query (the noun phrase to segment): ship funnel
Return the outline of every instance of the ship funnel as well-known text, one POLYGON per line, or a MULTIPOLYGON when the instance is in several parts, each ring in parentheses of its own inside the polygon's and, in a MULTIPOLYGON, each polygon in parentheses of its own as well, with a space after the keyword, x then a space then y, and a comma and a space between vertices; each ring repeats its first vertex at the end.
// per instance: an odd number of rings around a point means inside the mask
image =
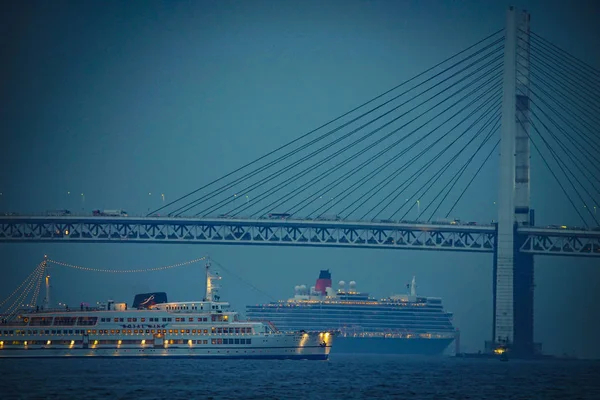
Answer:
POLYGON ((332 286, 331 278, 331 274, 329 270, 321 270, 320 273, 319 277, 316 282, 315 289, 316 293, 322 295, 326 295, 326 288, 332 286))
POLYGON ((410 286, 410 295, 412 296, 416 296, 416 280, 414 275, 413 277, 410 286))

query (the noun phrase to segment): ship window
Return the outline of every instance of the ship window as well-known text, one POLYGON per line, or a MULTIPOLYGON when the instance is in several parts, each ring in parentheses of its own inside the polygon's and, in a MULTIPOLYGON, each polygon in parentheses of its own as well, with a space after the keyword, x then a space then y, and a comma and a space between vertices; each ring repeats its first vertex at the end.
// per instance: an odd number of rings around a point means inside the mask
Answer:
POLYGON ((180 332, 181 334, 185 333, 185 330, 181 329, 180 332))
POLYGON ((146 334, 149 334, 150 332, 151 331, 147 329, 146 332, 146 334))
POLYGON ((141 322, 145 322, 146 319, 145 318, 141 318, 141 322))
POLYGON ((189 334, 190 332, 189 328, 187 331, 186 329, 186 333, 189 334))
POLYGON ((208 340, 203 340, 203 344, 208 344, 208 340))
POLYGON ((202 332, 204 332, 204 334, 208 334, 208 330, 206 329, 202 332))
POLYGON ((235 328, 235 333, 238 334, 240 333, 240 328, 235 328))
POLYGON ((212 339, 211 342, 212 345, 214 345, 218 342, 217 341, 216 339, 212 339))
POLYGON ((251 339, 246 339, 246 344, 249 344, 247 345, 251 344, 251 339))
POLYGON ((216 328, 214 327, 211 328, 211 332, 213 335, 216 331, 216 328))
POLYGON ((172 321, 172 318, 167 318, 167 321, 170 322, 172 321))
POLYGON ((94 325, 97 323, 98 317, 78 317, 77 325, 82 326, 87 326, 94 325))
POLYGON ((239 344, 240 340, 241 339, 234 339, 234 344, 239 344))
POLYGON ((162 319, 163 322, 166 322, 166 318, 164 316, 162 319))
POLYGON ((223 330, 220 326, 218 329, 217 327, 217 332, 218 334, 222 334, 223 332, 223 330))
POLYGON ((124 322, 124 318, 119 318, 119 322, 124 322))
POLYGON ((137 322, 137 318, 132 318, 133 322, 137 322))
POLYGON ((114 318, 114 322, 119 322, 119 318, 114 318))
POLYGON ((204 317, 203 320, 203 322, 207 322, 208 321, 207 317, 204 317))
POLYGON ((217 344, 223 344, 223 339, 219 338, 217 340, 217 344))
POLYGON ((193 322, 194 319, 190 317, 188 320, 189 322, 193 322))
POLYGON ((127 322, 132 322, 132 318, 127 318, 127 322))

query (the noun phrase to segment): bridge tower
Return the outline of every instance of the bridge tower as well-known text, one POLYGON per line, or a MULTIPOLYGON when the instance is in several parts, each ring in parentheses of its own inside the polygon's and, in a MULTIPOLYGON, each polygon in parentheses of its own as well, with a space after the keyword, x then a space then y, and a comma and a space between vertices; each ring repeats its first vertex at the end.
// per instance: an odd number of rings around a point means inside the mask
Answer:
POLYGON ((494 257, 494 318, 492 345, 508 344, 514 353, 530 356, 533 352, 533 256, 519 253, 519 249, 524 239, 517 234, 517 227, 533 224, 533 217, 530 221, 530 155, 529 122, 529 27, 530 15, 511 6, 507 12, 505 37, 500 167, 500 183, 498 201, 497 245, 494 257))

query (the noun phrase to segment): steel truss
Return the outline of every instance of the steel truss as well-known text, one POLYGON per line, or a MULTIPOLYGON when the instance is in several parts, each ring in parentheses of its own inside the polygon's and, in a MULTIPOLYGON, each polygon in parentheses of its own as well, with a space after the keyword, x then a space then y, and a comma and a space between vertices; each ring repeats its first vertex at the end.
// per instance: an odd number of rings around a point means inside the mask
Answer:
MULTIPOLYGON (((11 216, 0 218, 0 242, 78 242, 182 243, 313 246, 318 247, 350 247, 485 252, 493 252, 496 244, 496 226, 451 225, 333 221, 197 218, 73 217, 35 217, 11 216)), ((519 251, 526 253, 556 255, 600 256, 600 232, 521 227, 516 234, 527 235, 519 251)))

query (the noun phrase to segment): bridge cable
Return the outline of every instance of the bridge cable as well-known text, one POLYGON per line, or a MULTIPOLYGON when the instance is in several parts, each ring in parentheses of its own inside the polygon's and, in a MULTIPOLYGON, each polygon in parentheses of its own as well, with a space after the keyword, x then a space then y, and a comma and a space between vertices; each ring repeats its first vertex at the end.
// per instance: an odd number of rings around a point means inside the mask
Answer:
MULTIPOLYGON (((552 82, 556 85, 562 89, 562 91, 555 89, 557 93, 559 93, 566 98, 569 96, 564 94, 565 92, 572 95, 571 100, 573 98, 572 105, 576 106, 579 111, 589 116, 600 112, 600 108, 599 106, 588 101, 581 100, 581 96, 575 92, 572 88, 570 88, 565 84, 558 80, 551 77, 550 74, 544 71, 539 67, 535 64, 531 64, 534 70, 539 71, 540 73, 548 78, 548 82, 552 82)), ((536 76, 534 72, 530 70, 531 76, 536 76)), ((544 81, 549 87, 553 87, 545 81, 544 81)), ((600 121, 594 117, 593 118, 596 122, 600 121)), ((540 81, 544 80, 538 77, 540 81)))
MULTIPOLYGON (((321 165, 371 136, 373 134, 394 122, 422 105, 426 103, 482 70, 482 69, 487 68, 490 64, 499 60, 501 56, 499 56, 480 67, 436 94, 401 115, 386 123, 381 127, 374 131, 356 140, 342 149, 315 164, 316 166, 306 168, 302 171, 293 177, 297 177, 302 175, 311 168, 315 168, 321 165)), ((265 179, 271 179, 284 173, 312 156, 313 155, 309 155, 287 167, 272 174, 265 179)), ((213 211, 222 205, 226 205, 236 200, 235 199, 230 198, 204 209, 196 215, 213 211)), ((321 148, 314 153, 319 153, 323 151, 352 134, 363 128, 366 125, 363 125, 348 134, 321 148)), ((252 185, 242 189, 242 193, 248 193, 267 182, 252 185)), ((262 198, 271 193, 273 188, 271 190, 262 193, 259 197, 262 198)), ((379 117, 380 118, 395 110, 395 108, 379 117)), ((241 206, 233 208, 232 212, 239 209, 241 206)), ((485 76, 483 74, 477 81, 485 76)), ((440 103, 431 108, 437 107, 440 103)), ((257 199, 252 200, 257 202, 257 199)), ((425 90, 429 91, 430 89, 425 90)))
MULTIPOLYGON (((273 173, 262 180, 247 187, 241 190, 243 192, 250 192, 265 183, 279 176, 305 161, 324 151, 346 138, 352 135, 371 123, 384 117, 412 100, 412 98, 389 111, 369 122, 355 129, 349 133, 318 149, 308 155, 286 167, 273 173)), ((422 92, 415 97, 419 96, 431 90, 479 62, 490 55, 487 55, 471 64, 430 88, 422 92)), ((197 215, 201 214, 209 210, 214 211, 213 209, 219 207, 218 202, 217 205, 213 205, 196 214, 197 215)), ((459 81, 422 103, 423 104, 457 84, 459 81)), ((235 199, 224 199, 220 205, 225 205, 235 201, 235 199)), ((386 125, 388 125, 398 119, 405 115, 413 109, 410 110, 386 125)), ((483 68, 487 67, 487 64, 483 65, 476 72, 483 68)), ((185 210, 186 211, 193 207, 193 206, 185 210)), ((488 64, 496 60, 488 62, 488 64)), ((254 198, 253 202, 257 200, 254 198)), ((464 77, 461 81, 465 79, 464 77)))
MULTIPOLYGON (((593 99, 597 102, 600 98, 597 92, 595 93, 589 88, 590 84, 582 84, 580 80, 573 78, 573 76, 581 78, 572 71, 568 66, 564 66, 559 60, 550 58, 543 52, 543 50, 534 46, 530 46, 534 51, 529 54, 534 61, 539 61, 540 65, 544 66, 556 76, 561 77, 563 81, 568 83, 574 90, 584 92, 588 95, 590 99, 593 99)), ((592 88, 596 90, 600 90, 600 84, 594 88, 592 82, 592 88)), ((521 58, 525 58, 522 54, 518 54, 521 58)), ((522 45, 518 45, 519 48, 523 49, 522 45)))
MULTIPOLYGON (((414 130, 410 133, 402 137, 375 155, 364 161, 357 167, 347 172, 336 180, 334 184, 329 186, 317 196, 311 194, 306 197, 289 208, 285 213, 297 213, 316 201, 324 195, 344 182, 349 178, 360 171, 365 167, 420 129, 423 125, 414 130), (295 207, 305 203, 302 207, 294 211, 295 207)), ((399 158, 420 142, 424 140, 451 119, 451 117, 434 128, 415 142, 385 162, 378 170, 382 170, 399 158)), ((345 198, 346 191, 368 179, 379 171, 375 169, 356 182, 337 196, 345 198)), ((485 92, 474 99, 460 110, 453 114, 455 116, 476 102, 488 92, 485 92)), ((318 180, 307 182, 307 184, 314 184, 335 171, 338 166, 323 174, 318 180)), ((468 94, 453 105, 442 112, 443 113, 455 105, 461 102, 464 98, 468 98, 472 94, 468 94)), ((311 215, 325 206, 323 205, 308 215, 311 215)), ((470 114, 471 115, 480 109, 479 108, 470 114)), ((431 119, 430 121, 437 117, 431 119)))
MULTIPOLYGON (((348 215, 353 214, 368 201, 374 197, 417 160, 440 142, 433 142, 419 153, 406 162, 396 170, 389 174, 369 191, 365 193, 357 200, 341 211, 344 212, 350 207, 355 206, 348 215), (353 206, 357 203, 362 200, 359 205, 353 206)), ((397 188, 381 200, 364 214, 360 219, 364 219, 397 191, 401 189, 406 185, 406 187, 410 186, 414 181, 413 179, 424 171, 418 170, 412 176, 407 179, 397 188)), ((446 146, 423 166, 427 169, 448 150, 449 146, 446 146)), ((466 129, 452 143, 459 139, 463 136, 485 116, 493 106, 483 113, 466 129)), ((446 137, 450 133, 464 122, 470 118, 475 113, 471 113, 448 131, 442 138, 446 137)), ((478 108, 478 110, 496 97, 500 92, 500 88, 494 95, 478 108)), ((395 199, 391 199, 381 210, 377 215, 387 208, 395 199)))
MULTIPOLYGON (((523 129, 526 133, 534 147, 542 159, 542 160, 555 179, 558 184, 565 195, 587 228, 588 225, 571 198, 568 194, 566 190, 550 166, 543 154, 540 150, 530 134, 529 133, 524 125, 519 121, 523 129)), ((541 138, 540 133, 536 131, 541 138)))
MULTIPOLYGON (((547 86, 566 99, 569 99, 568 95, 565 95, 563 91, 559 90, 554 87, 548 82, 554 79, 534 64, 532 64, 534 71, 529 71, 532 77, 539 79, 539 81, 547 86), (548 81, 540 76, 535 71, 541 71, 539 72, 548 78, 548 81)), ((595 114, 588 111, 590 110, 584 111, 582 107, 578 105, 579 101, 570 101, 570 104, 580 113, 588 116, 589 117, 595 114)), ((594 131, 587 122, 583 121, 579 115, 573 113, 573 116, 581 125, 585 126, 589 130, 594 131)), ((570 99, 577 98, 577 94, 574 94, 571 90, 567 88, 566 90, 575 96, 570 99)), ((540 87, 533 81, 532 83, 537 87, 540 87)), ((592 119, 597 120, 593 116, 592 119)), ((519 59, 516 61, 520 63, 519 59)), ((562 84, 561 87, 565 87, 562 84)), ((595 121, 599 122, 600 120, 595 121)))
MULTIPOLYGON (((417 160, 439 143, 437 140, 428 146, 419 153, 411 158, 397 169, 389 174, 381 180, 372 188, 359 197, 359 198, 344 208, 340 213, 346 212, 350 207, 355 206, 347 215, 350 215, 354 213, 368 201, 376 196, 380 191, 394 180, 397 176, 403 172, 417 160), (360 202, 357 206, 356 204, 360 202)), ((469 114, 442 136, 442 139, 448 135, 464 122, 465 122, 494 97, 493 97, 481 105, 474 111, 469 114)), ((361 219, 363 219, 371 212, 380 205, 388 198, 386 197, 364 214, 361 219)), ((471 125, 459 138, 463 135, 473 126, 481 120, 485 114, 484 113, 474 121, 471 125)), ((436 160, 444 152, 442 151, 425 165, 428 165, 436 160)), ((401 189, 409 180, 405 180, 400 187, 401 189)), ((403 153, 398 155, 394 160, 405 154, 403 153)), ((416 143, 414 143, 408 150, 416 145, 416 143)), ((351 191, 353 192, 358 188, 356 188, 351 191)))
MULTIPOLYGON (((426 194, 435 183, 447 169, 466 148, 471 143, 494 121, 495 113, 490 113, 491 109, 489 109, 481 115, 453 141, 444 147, 430 160, 414 172, 411 176, 404 180, 400 186, 390 193, 376 205, 369 210, 361 219, 365 218, 368 214, 389 198, 391 199, 374 215, 373 220, 376 218, 395 201, 413 184, 420 178, 424 176, 425 172, 453 146, 457 141, 470 132, 473 127, 478 123, 487 115, 489 115, 488 119, 477 131, 465 146, 439 169, 404 202, 400 206, 397 210, 388 217, 388 220, 393 220, 396 214, 402 209, 407 206, 412 207, 412 202, 418 194, 418 192, 423 190, 427 186, 426 192, 422 195, 426 194)), ((493 108, 500 106, 500 101, 492 104, 493 108)), ((403 220, 411 209, 408 210, 399 220, 403 220)), ((502 90, 498 90, 499 95, 502 90)))
MULTIPOLYGON (((586 80, 581 71, 577 66, 569 63, 566 64, 561 60, 548 53, 543 47, 538 47, 535 43, 529 46, 534 51, 529 53, 535 60, 539 60, 542 65, 546 66, 551 70, 555 71, 569 81, 570 81, 580 89, 586 92, 592 98, 596 99, 596 101, 600 100, 600 96, 594 90, 600 90, 600 82, 597 82, 586 80)), ((522 54, 518 54, 521 58, 525 58, 522 54)), ((521 45, 517 46, 525 50, 521 45)), ((520 38, 524 43, 524 39, 520 38)))
MULTIPOLYGON (((463 54, 476 47, 500 33, 504 29, 500 29, 490 35, 461 51, 449 57, 435 65, 390 89, 345 113, 285 144, 250 162, 245 164, 231 172, 214 180, 203 186, 178 198, 159 208, 149 213, 148 215, 154 214, 184 199, 189 197, 198 192, 205 189, 218 182, 223 180, 248 167, 259 162, 272 155, 311 135, 325 127, 334 123, 367 105, 379 99, 392 92, 432 71, 438 67, 463 54)), ((447 71, 446 69, 428 80, 430 80, 447 71)), ((375 110, 374 109, 362 115, 359 118, 375 110)), ((466 59, 473 57, 473 54, 466 59)), ((480 49, 475 55, 480 53, 480 49)), ((457 65, 466 60, 462 60, 457 65)), ((282 157, 287 157, 289 153, 282 157)), ((498 40, 502 41, 503 37, 498 40)))
MULTIPOLYGON (((450 160, 427 181, 405 202, 401 204, 399 208, 392 214, 390 219, 393 219, 396 214, 408 204, 413 201, 414 197, 426 186, 429 185, 426 191, 420 195, 421 199, 426 194, 437 181, 446 171, 449 167, 458 157, 494 120, 496 118, 496 125, 499 121, 496 114, 491 114, 488 120, 475 134, 468 143, 461 148, 459 152, 454 155, 450 160)), ((414 177, 406 187, 407 187, 414 183, 424 171, 422 170, 417 170, 413 176, 414 177)), ((438 158, 454 145, 456 141, 446 146, 436 157, 436 160, 438 158)), ((386 208, 399 197, 402 192, 400 192, 389 202, 388 202, 384 208, 386 208)), ((404 220, 410 211, 409 208, 402 216, 399 220, 404 220)), ((425 171, 432 165, 435 160, 425 167, 425 171)), ((417 219, 423 214, 420 212, 417 219)), ((466 129, 464 133, 469 132, 466 129)), ((487 137, 491 136, 490 132, 487 137)), ((437 194, 442 192, 444 189, 437 194)))
MULTIPOLYGON (((552 156, 572 187, 575 192, 579 198, 586 207, 588 211, 596 223, 598 222, 590 210, 585 203, 586 203, 583 198, 579 192, 575 187, 572 181, 564 170, 563 166, 567 165, 557 156, 555 151, 552 147, 546 140, 533 122, 533 120, 530 120, 531 125, 538 134, 546 146, 549 150, 552 156)), ((583 189, 589 197, 593 199, 593 197, 581 183, 575 174, 569 169, 572 177, 583 189)), ((551 132, 548 128, 545 123, 538 119, 546 130, 546 131, 551 132)), ((521 123, 522 127, 524 125, 521 123)))
MULTIPOLYGON (((467 161, 449 182, 453 182, 437 206, 433 211, 428 221, 430 221, 437 212, 453 189, 476 156, 490 140, 498 127, 498 123, 497 122, 488 135, 480 145, 476 151, 467 161)), ((448 218, 449 215, 468 188, 475 178, 479 173, 501 140, 498 140, 490 152, 459 196, 444 218, 448 218)), ((435 198, 434 199, 430 204, 434 204, 435 198)), ((443 191, 443 190, 438 193, 439 196, 443 191)), ((424 213, 429 206, 428 205, 424 211, 424 213)), ((499 122, 500 118, 496 121, 499 122)))
POLYGON ((582 152, 587 161, 589 161, 591 165, 595 166, 595 161, 590 159, 589 157, 595 157, 589 151, 587 147, 591 147, 599 152, 600 150, 595 147, 592 139, 588 135, 581 131, 563 116, 561 112, 550 104, 534 90, 540 89, 541 93, 553 99, 554 102, 560 104, 556 99, 533 81, 530 82, 537 88, 535 89, 529 87, 528 91, 536 97, 536 101, 530 100, 535 105, 542 111, 547 118, 552 119, 543 110, 540 104, 536 104, 538 99, 543 104, 575 133, 579 135, 579 137, 583 136, 584 144, 581 144, 572 137, 557 123, 553 122, 565 136, 571 141, 572 145, 582 152))
MULTIPOLYGON (((310 185, 313 185, 331 174, 349 162, 352 161, 381 142, 400 130, 426 113, 425 112, 407 123, 395 129, 385 136, 377 141, 371 144, 364 149, 358 151, 344 161, 338 164, 324 173, 320 174, 316 179, 312 179, 283 196, 283 200, 280 198, 259 210, 258 213, 272 206, 276 203, 283 204, 286 202, 288 197, 310 185)), ((350 175, 356 173, 366 165, 379 157, 401 142, 411 136, 421 128, 459 103, 463 100, 467 98, 489 82, 484 83, 463 97, 452 105, 448 107, 426 122, 373 156, 354 169, 349 172, 350 175)), ((289 211, 306 200, 306 198, 291 207, 289 211)), ((343 181, 338 179, 336 186, 343 181)), ((477 98, 484 96, 488 92, 485 92, 477 98)), ((317 200, 316 196, 311 203, 317 200)), ((309 194, 308 198, 314 196, 309 194)), ((286 185, 292 182, 289 180, 286 185)), ((441 125, 434 129, 435 130, 441 126, 441 125)))
POLYGON ((555 50, 556 54, 559 54, 563 56, 563 58, 568 58, 572 59, 575 63, 579 64, 581 68, 587 70, 591 74, 596 76, 600 81, 600 70, 592 66, 559 47, 554 44, 541 36, 532 31, 530 37, 548 47, 555 50))
MULTIPOLYGON (((491 130, 484 138, 475 151, 459 169, 454 175, 444 186, 418 215, 417 220, 421 220, 421 215, 425 214, 428 209, 435 204, 436 201, 443 193, 444 195, 435 209, 427 220, 429 222, 444 202, 452 190, 456 185, 464 173, 475 157, 488 142, 497 129, 501 119, 499 115, 491 130)), ((443 171, 429 187, 428 191, 441 175, 442 177, 443 171)), ((467 143, 460 152, 462 152, 470 143, 467 143)), ((444 170, 444 173, 448 168, 449 164, 444 170)), ((423 198, 425 194, 421 194, 420 197, 423 198)), ((479 135, 477 134, 473 139, 479 135)))
POLYGON ((448 217, 452 211, 453 211, 457 204, 466 192, 472 183, 489 159, 496 149, 500 143, 500 139, 498 139, 496 143, 487 156, 481 164, 469 182, 463 190, 450 209, 445 216, 445 218, 449 218, 448 217))
MULTIPOLYGON (((544 126, 553 138, 582 175, 587 179, 590 184, 597 192, 600 196, 600 190, 596 189, 593 182, 590 179, 589 174, 584 171, 586 167, 581 161, 580 158, 575 155, 572 150, 563 143, 560 138, 551 131, 545 126, 544 126)), ((536 102, 530 99, 531 103, 538 108, 541 112, 564 136, 572 145, 576 144, 579 145, 579 143, 575 142, 561 126, 541 108, 539 106, 536 102)), ((594 165, 593 161, 588 158, 584 148, 582 154, 600 173, 600 167, 594 165)), ((540 121, 543 121, 531 108, 529 112, 540 121)), ((590 175, 600 184, 600 180, 593 174, 590 175)), ((518 76, 516 81, 519 81, 518 76)))

